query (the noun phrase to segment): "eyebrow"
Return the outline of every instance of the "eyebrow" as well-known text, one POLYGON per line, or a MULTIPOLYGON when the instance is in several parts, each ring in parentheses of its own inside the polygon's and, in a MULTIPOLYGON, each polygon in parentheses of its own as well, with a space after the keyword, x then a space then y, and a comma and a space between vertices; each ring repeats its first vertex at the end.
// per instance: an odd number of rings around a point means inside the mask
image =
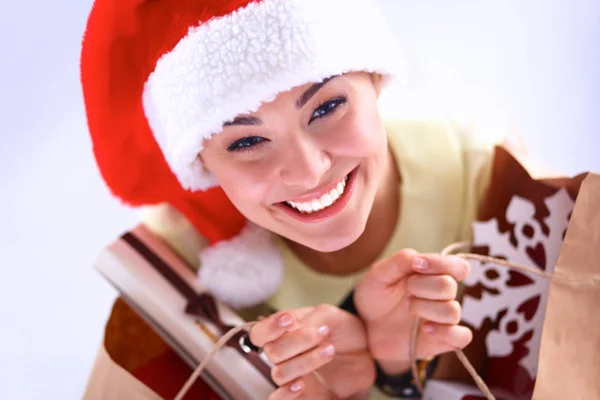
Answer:
POLYGON ((314 84, 308 88, 296 102, 296 108, 299 109, 303 107, 325 84, 336 76, 331 76, 318 83, 314 84))
POLYGON ((259 119, 255 117, 249 116, 245 117, 237 117, 232 120, 233 121, 228 121, 223 124, 223 126, 243 125, 246 126, 254 126, 261 125, 262 121, 259 119))
MULTIPOLYGON (((301 109, 320 89, 332 79, 338 75, 334 75, 323 80, 310 86, 297 100, 295 105, 297 109, 301 109)), ((257 126, 262 124, 261 120, 255 117, 249 116, 242 117, 237 117, 230 121, 225 122, 222 126, 257 126)))

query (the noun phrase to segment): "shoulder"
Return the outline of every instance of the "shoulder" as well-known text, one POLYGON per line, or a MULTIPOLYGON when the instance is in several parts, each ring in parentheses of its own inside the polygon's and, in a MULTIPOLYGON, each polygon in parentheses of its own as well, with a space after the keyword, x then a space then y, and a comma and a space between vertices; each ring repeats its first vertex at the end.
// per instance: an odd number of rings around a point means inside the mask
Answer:
MULTIPOLYGON (((392 147, 397 155, 400 167, 411 179, 412 188, 417 186, 416 180, 427 181, 432 193, 444 193, 443 197, 448 200, 455 199, 454 206, 459 217, 459 236, 465 240, 469 237, 471 223, 477 216, 479 205, 489 187, 495 150, 497 146, 507 147, 511 136, 510 125, 500 120, 478 121, 474 119, 443 117, 421 118, 392 118, 385 121, 386 130, 392 147)), ((425 183, 420 183, 421 189, 425 183)))
POLYGON ((449 145, 462 152, 474 152, 481 151, 491 153, 495 146, 514 142, 513 130, 510 125, 500 120, 486 122, 448 117, 417 117, 411 118, 401 117, 385 118, 384 123, 389 140, 400 140, 407 139, 407 135, 412 136, 410 140, 422 144, 436 144, 449 145))

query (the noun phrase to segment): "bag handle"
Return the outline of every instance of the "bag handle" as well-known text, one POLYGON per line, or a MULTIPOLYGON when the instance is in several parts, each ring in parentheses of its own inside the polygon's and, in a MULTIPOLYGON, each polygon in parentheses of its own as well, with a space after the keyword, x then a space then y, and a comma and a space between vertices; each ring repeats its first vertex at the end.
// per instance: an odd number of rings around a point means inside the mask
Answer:
MULTIPOLYGON (((600 282, 600 275, 595 274, 581 278, 559 273, 550 274, 532 267, 510 262, 502 259, 470 253, 458 253, 454 256, 469 260, 475 260, 514 269, 536 275, 549 280, 554 283, 577 288, 589 288, 597 286, 600 282)), ((249 331, 258 321, 252 321, 230 329, 219 339, 211 351, 193 372, 175 398, 175 400, 181 400, 189 390, 208 364, 213 356, 233 338, 245 331, 249 331)), ((497 400, 461 349, 455 349, 456 355, 472 377, 478 387, 488 400, 497 400)), ((410 342, 410 354, 412 373, 419 391, 423 394, 423 384, 419 379, 417 360, 415 355, 420 318, 417 317, 415 323, 410 342)), ((449 255, 459 249, 470 248, 471 242, 458 242, 447 247, 440 254, 449 255)))
MULTIPOLYGON (((595 274, 584 277, 577 277, 570 275, 555 273, 554 274, 548 273, 536 268, 511 262, 498 258, 469 253, 458 253, 452 255, 468 260, 476 260, 485 263, 492 264, 525 272, 547 279, 554 283, 581 289, 596 287, 600 282, 600 275, 595 274)), ((460 361, 471 376, 479 389, 486 396, 487 400, 496 400, 490 390, 461 349, 455 349, 454 351, 460 361)), ((409 352, 410 350, 411 367, 417 388, 423 394, 423 382, 419 379, 417 362, 416 357, 416 351, 417 339, 420 322, 420 318, 416 317, 415 324, 411 336, 409 352)), ((466 242, 459 242, 448 246, 440 253, 443 255, 449 255, 460 249, 470 248, 472 243, 466 242)))

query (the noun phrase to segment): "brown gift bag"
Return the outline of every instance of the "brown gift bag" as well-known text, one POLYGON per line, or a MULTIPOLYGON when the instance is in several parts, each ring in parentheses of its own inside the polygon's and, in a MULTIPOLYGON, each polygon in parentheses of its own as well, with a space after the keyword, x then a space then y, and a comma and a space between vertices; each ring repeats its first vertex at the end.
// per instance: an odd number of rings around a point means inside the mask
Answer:
MULTIPOLYGON (((127 304, 122 298, 118 298, 114 304, 110 317, 106 325, 104 340, 100 347, 82 399, 99 400, 110 399, 153 400, 172 399, 193 371, 164 339, 159 336, 151 326, 140 317, 139 313, 127 304)), ((226 398, 213 383, 198 379, 185 397, 186 400, 196 399, 219 400, 226 398)))
POLYGON ((600 314, 596 311, 600 303, 600 283, 597 276, 600 271, 600 175, 590 174, 583 181, 554 273, 563 275, 572 274, 579 277, 594 274, 590 279, 589 284, 579 289, 560 285, 553 285, 550 290, 542 339, 537 380, 533 396, 535 400, 554 399, 600 399, 600 314))
MULTIPOLYGON (((530 266, 554 275, 555 281, 492 264, 472 261, 472 275, 466 280, 462 298, 464 323, 474 331, 474 341, 464 352, 498 399, 564 399, 567 395, 577 399, 600 399, 600 383, 593 378, 600 363, 600 317, 593 310, 600 296, 600 175, 590 173, 571 178, 554 178, 525 159, 519 159, 503 148, 498 147, 495 154, 489 191, 481 206, 478 218, 474 225, 473 253, 506 259, 511 262, 530 266), (566 279, 572 281, 567 285, 560 283, 566 279)), ((433 380, 427 386, 424 399, 457 399, 466 400, 485 399, 454 354, 443 355, 433 380)))

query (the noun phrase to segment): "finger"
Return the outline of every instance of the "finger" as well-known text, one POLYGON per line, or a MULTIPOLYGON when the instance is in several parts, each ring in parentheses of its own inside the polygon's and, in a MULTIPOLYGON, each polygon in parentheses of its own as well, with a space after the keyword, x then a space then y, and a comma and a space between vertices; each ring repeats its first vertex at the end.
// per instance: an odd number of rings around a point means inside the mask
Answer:
POLYGON ((456 280, 449 275, 423 275, 417 274, 410 277, 407 282, 407 291, 409 295, 423 299, 434 300, 454 300, 457 295, 458 285, 456 280))
POLYGON ((266 318, 259 322, 250 329, 250 341, 259 348, 262 348, 265 344, 278 338, 286 332, 294 327, 296 320, 295 315, 291 312, 280 312, 266 318))
POLYGON ((420 254, 413 257, 411 261, 412 270, 421 274, 434 275, 449 275, 458 281, 462 281, 470 274, 470 265, 467 260, 461 258, 456 256, 444 256, 433 254, 420 254))
POLYGON ((412 272, 411 267, 413 258, 418 254, 415 250, 409 249, 404 249, 385 259, 381 260, 373 265, 365 277, 365 278, 386 286, 392 286, 412 272))
POLYGON ((456 301, 438 301, 428 300, 411 297, 408 301, 409 303, 409 309, 412 314, 426 320, 441 324, 455 325, 459 323, 461 318, 461 305, 456 301))
MULTIPOLYGON (((430 321, 424 322, 422 327, 423 335, 426 335, 429 339, 438 341, 450 349, 464 349, 473 339, 473 334, 471 330, 465 326, 455 325, 449 325, 437 324, 430 321)), ((447 350, 441 350, 444 352, 447 350)))
POLYGON ((332 400, 336 399, 332 394, 328 388, 323 384, 321 379, 317 377, 314 373, 301 377, 304 382, 305 386, 300 397, 301 400, 332 400))
POLYGON ((301 308, 298 308, 293 310, 293 312, 296 317, 296 319, 300 321, 304 320, 307 316, 313 313, 315 309, 315 307, 305 307, 301 308))
POLYGON ((367 345, 367 341, 366 334, 363 323, 358 317, 340 309, 341 308, 328 304, 321 304, 316 307, 300 321, 306 326, 319 327, 326 325, 331 329, 330 340, 335 344, 337 352, 357 352, 365 349, 367 345), (348 332, 352 333, 350 336, 348 332))
POLYGON ((274 382, 279 386, 285 385, 293 380, 313 372, 332 360, 335 354, 335 348, 331 343, 326 342, 316 348, 277 365, 270 371, 274 382))
POLYGON ((463 326, 437 324, 430 321, 426 321, 421 326, 417 340, 416 358, 423 359, 433 356, 435 356, 453 351, 457 349, 463 349, 471 342, 473 337, 471 331, 467 328, 463 326))
POLYGON ((418 252, 408 249, 399 252, 388 258, 375 263, 369 270, 365 276, 361 279, 356 287, 354 298, 357 309, 363 319, 371 321, 382 318, 391 312, 396 305, 403 300, 406 294, 405 277, 414 272, 411 268, 411 261, 418 252))
POLYGON ((368 392, 375 382, 376 374, 375 364, 372 356, 368 350, 350 354, 342 354, 338 352, 335 358, 330 362, 319 368, 317 372, 327 384, 330 391, 338 398, 343 399, 347 399, 359 393, 368 392))
POLYGON ((285 333, 278 338, 265 344, 263 348, 263 352, 272 363, 277 364, 308 351, 321 343, 326 339, 330 332, 330 328, 326 325, 322 325, 319 327, 301 327, 285 333))
POLYGON ((302 395, 306 387, 306 385, 303 379, 299 379, 289 383, 279 388, 269 396, 268 400, 288 400, 295 399, 302 395))

